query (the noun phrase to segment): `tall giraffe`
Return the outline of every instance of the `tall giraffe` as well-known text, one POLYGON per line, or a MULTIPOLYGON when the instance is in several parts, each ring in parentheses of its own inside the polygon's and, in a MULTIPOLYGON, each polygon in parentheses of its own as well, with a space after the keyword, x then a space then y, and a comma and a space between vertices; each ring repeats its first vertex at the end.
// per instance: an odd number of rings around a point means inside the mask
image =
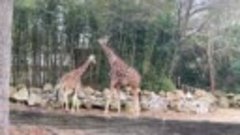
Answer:
MULTIPOLYGON (((69 102, 68 97, 72 95, 73 95, 72 98, 76 98, 79 94, 79 92, 82 87, 81 79, 83 75, 86 71, 91 63, 94 64, 96 63, 95 57, 92 53, 92 55, 90 55, 83 65, 79 66, 78 68, 71 71, 62 76, 57 86, 58 92, 59 93, 58 96, 62 102, 62 106, 64 106, 64 109, 67 110, 69 109, 69 102)), ((72 103, 72 108, 78 108, 75 103, 72 103)))
MULTIPOLYGON (((112 49, 108 46, 108 42, 109 38, 106 36, 99 39, 98 38, 98 43, 99 43, 107 58, 110 66, 110 85, 111 95, 112 97, 114 93, 117 93, 118 107, 118 112, 122 111, 121 110, 120 102, 120 98, 119 91, 121 86, 127 87, 132 89, 130 89, 133 95, 134 107, 134 112, 135 116, 139 116, 140 112, 139 96, 141 79, 141 75, 132 67, 126 64, 120 57, 116 55, 112 49)), ((105 111, 106 115, 109 111, 109 108, 112 98, 108 98, 105 107, 105 111)))

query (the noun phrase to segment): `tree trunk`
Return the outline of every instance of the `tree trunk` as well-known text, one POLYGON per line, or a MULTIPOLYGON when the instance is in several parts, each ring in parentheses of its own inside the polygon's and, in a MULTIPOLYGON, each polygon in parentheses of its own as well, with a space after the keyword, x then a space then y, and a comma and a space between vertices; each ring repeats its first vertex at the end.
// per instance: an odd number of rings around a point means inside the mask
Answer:
POLYGON ((11 46, 12 42, 11 37, 12 19, 13 9, 13 1, 11 0, 0 0, 0 19, 1 17, 0 24, 0 68, 0 117, 0 134, 3 135, 8 135, 9 119, 9 105, 8 101, 9 93, 9 81, 10 77, 11 57, 11 46))
POLYGON ((209 42, 208 41, 207 52, 208 59, 209 73, 210 87, 210 91, 213 93, 215 90, 215 70, 213 60, 213 47, 211 43, 209 42))

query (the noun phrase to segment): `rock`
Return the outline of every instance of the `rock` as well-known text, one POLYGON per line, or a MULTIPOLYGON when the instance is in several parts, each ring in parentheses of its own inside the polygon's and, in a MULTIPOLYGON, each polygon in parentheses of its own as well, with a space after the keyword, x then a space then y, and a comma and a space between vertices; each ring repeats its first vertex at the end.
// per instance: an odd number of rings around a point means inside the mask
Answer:
POLYGON ((197 98, 205 96, 207 96, 209 93, 202 89, 196 89, 194 93, 194 97, 197 98))
POLYGON ((178 112, 191 113, 197 113, 201 111, 201 109, 204 110, 200 107, 202 107, 202 105, 199 101, 191 100, 180 100, 178 103, 177 101, 173 109, 178 112))
POLYGON ((17 90, 24 88, 26 88, 28 87, 24 84, 20 84, 16 85, 16 87, 17 90))
POLYGON ((82 104, 86 109, 92 109, 92 105, 91 101, 84 100, 82 104))
POLYGON ((226 97, 226 93, 222 91, 218 90, 216 90, 213 95, 218 98, 222 97, 226 97))
POLYGON ((149 100, 151 100, 151 95, 155 95, 155 94, 148 91, 143 91, 140 98, 141 99, 140 102, 141 108, 144 110, 149 110, 149 100))
POLYGON ((16 92, 12 94, 10 98, 13 100, 23 102, 28 100, 29 94, 29 93, 26 87, 23 87, 17 91, 16 92))
POLYGON ((82 99, 87 98, 87 96, 84 91, 78 91, 78 98, 82 99))
POLYGON ((141 99, 142 99, 140 103, 141 104, 141 108, 144 110, 157 110, 166 111, 168 107, 168 102, 166 98, 165 97, 161 97, 157 95, 153 92, 150 93, 152 94, 147 97, 148 96, 142 96, 141 99))
POLYGON ((17 92, 17 89, 15 87, 11 86, 10 86, 9 90, 9 94, 11 98, 13 94, 17 92))
POLYGON ((219 96, 218 101, 217 103, 219 107, 224 108, 228 108, 230 104, 228 99, 225 97, 220 97, 219 96))
POLYGON ((189 107, 189 102, 184 100, 174 100, 176 101, 171 101, 170 104, 170 109, 178 112, 186 112, 186 113, 190 112, 189 107))
POLYGON ((186 95, 185 94, 182 90, 174 90, 176 91, 171 91, 166 93, 166 97, 168 101, 180 100, 184 98, 185 98, 186 95))
POLYGON ((160 91, 159 91, 158 95, 162 97, 166 97, 166 92, 162 90, 160 91))
POLYGON ((133 101, 129 100, 127 102, 126 100, 123 104, 124 106, 124 110, 129 113, 133 113, 134 111, 134 106, 133 101))
POLYGON ((95 96, 91 95, 88 96, 83 99, 83 103, 82 103, 85 108, 90 109, 91 109, 93 105, 96 101, 97 100, 95 96))
POLYGON ((210 93, 207 93, 207 95, 196 98, 198 100, 206 102, 213 105, 214 104, 216 104, 217 100, 217 98, 210 93))
POLYGON ((236 95, 238 94, 231 93, 227 93, 226 96, 229 100, 233 100, 235 96, 236 95))
POLYGON ((165 98, 159 97, 156 97, 152 98, 149 102, 149 109, 152 110, 157 110, 166 111, 168 108, 168 102, 165 98))
POLYGON ((46 105, 46 101, 42 99, 43 98, 39 95, 35 93, 31 93, 29 96, 28 101, 29 102, 27 102, 29 106, 33 106, 37 105, 44 106, 46 105))
POLYGON ((38 94, 42 93, 42 89, 40 88, 34 87, 30 87, 29 90, 30 93, 38 93, 38 94))
POLYGON ((106 100, 111 98, 111 93, 110 89, 106 88, 103 90, 103 95, 106 100))
POLYGON ((185 93, 181 90, 176 90, 174 91, 173 91, 178 99, 183 98, 185 97, 185 93))
POLYGON ((232 98, 228 98, 230 103, 230 106, 235 108, 239 108, 240 106, 240 94, 238 94, 234 95, 232 98))
POLYGON ((186 92, 188 93, 186 93, 184 98, 188 100, 193 100, 193 98, 194 98, 192 93, 188 91, 186 92))
POLYGON ((117 101, 116 100, 112 100, 112 102, 110 104, 110 109, 113 110, 117 110, 118 106, 117 101))
POLYGON ((171 102, 170 109, 171 109, 178 112, 191 113, 203 114, 208 113, 212 110, 213 110, 212 107, 213 107, 210 103, 206 101, 201 99, 202 100, 198 99, 197 100, 195 99, 188 100, 184 99, 182 99, 178 101, 171 102))
POLYGON ((198 114, 205 114, 210 112, 210 109, 211 107, 209 103, 204 101, 198 100, 194 101, 192 103, 192 110, 191 111, 198 114))
POLYGON ((92 94, 96 97, 102 97, 103 95, 103 93, 97 90, 92 94))
POLYGON ((52 84, 50 83, 46 83, 43 87, 43 92, 49 92, 54 90, 54 88, 52 84))
POLYGON ((196 99, 197 103, 196 106, 197 107, 196 109, 196 113, 206 113, 215 111, 217 108, 217 101, 218 101, 216 97, 211 93, 205 92, 207 93, 202 94, 202 96, 196 99))
POLYGON ((142 96, 150 96, 151 95, 151 91, 147 90, 142 90, 141 93, 142 96))
POLYGON ((140 105, 143 111, 144 110, 149 110, 149 106, 148 103, 149 99, 145 96, 141 96, 140 105))
POLYGON ((83 90, 84 91, 86 95, 90 95, 94 94, 95 90, 92 88, 88 86, 86 87, 84 87, 83 90))
POLYGON ((97 98, 96 98, 95 102, 92 103, 92 106, 95 107, 103 109, 105 107, 105 103, 106 103, 103 97, 99 97, 97 98))

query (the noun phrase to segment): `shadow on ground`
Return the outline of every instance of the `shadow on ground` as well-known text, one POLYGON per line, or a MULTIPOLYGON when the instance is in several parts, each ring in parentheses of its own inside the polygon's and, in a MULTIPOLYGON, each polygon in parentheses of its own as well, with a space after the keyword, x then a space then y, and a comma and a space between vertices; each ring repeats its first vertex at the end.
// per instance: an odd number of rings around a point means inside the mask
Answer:
POLYGON ((53 126, 57 128, 64 129, 74 129, 78 130, 79 129, 85 131, 89 131, 88 134, 93 135, 240 135, 240 124, 231 124, 203 122, 176 121, 167 121, 156 119, 145 118, 135 119, 129 119, 121 117, 108 118, 92 116, 78 116, 62 114, 50 114, 52 113, 45 114, 36 112, 20 111, 11 111, 10 115, 11 123, 14 124, 23 124, 45 126, 53 126))

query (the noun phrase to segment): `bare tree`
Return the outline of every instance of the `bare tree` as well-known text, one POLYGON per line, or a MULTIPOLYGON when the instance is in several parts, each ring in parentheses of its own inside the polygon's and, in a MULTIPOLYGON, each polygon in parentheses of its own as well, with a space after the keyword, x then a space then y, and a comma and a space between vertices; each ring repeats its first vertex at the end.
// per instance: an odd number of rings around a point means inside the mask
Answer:
POLYGON ((1 135, 8 135, 9 117, 9 105, 8 101, 9 93, 9 82, 10 76, 11 56, 11 42, 12 44, 11 37, 12 20, 13 6, 13 0, 0 0, 0 19, 1 17, 0 24, 0 72, 0 120, 0 131, 1 135))
POLYGON ((204 27, 208 21, 208 18, 205 16, 207 15, 209 10, 212 6, 212 3, 210 3, 206 0, 176 0, 177 9, 176 10, 177 29, 176 34, 175 42, 177 45, 174 52, 172 61, 171 62, 169 73, 170 77, 172 76, 175 68, 176 67, 179 60, 180 55, 179 55, 181 50, 183 47, 183 46, 189 38, 194 36, 200 32, 204 27))
POLYGON ((236 19, 239 14, 238 5, 239 7, 239 1, 233 0, 225 1, 227 0, 216 0, 212 3, 214 3, 214 5, 208 16, 209 16, 209 19, 207 24, 201 34, 207 36, 208 38, 206 44, 205 48, 207 53, 207 61, 208 65, 209 77, 210 91, 213 92, 215 91, 216 83, 216 69, 217 65, 216 60, 213 60, 218 56, 223 56, 227 51, 231 53, 229 50, 234 47, 226 40, 224 43, 222 41, 224 37, 225 30, 232 25, 234 25, 240 21, 236 19), (223 46, 219 46, 222 45, 218 43, 222 42, 223 46))
POLYGON ((216 85, 215 80, 215 68, 213 58, 213 43, 212 45, 211 40, 208 40, 207 47, 207 58, 208 62, 209 74, 210 85, 210 89, 212 93, 215 91, 215 83, 216 85))

